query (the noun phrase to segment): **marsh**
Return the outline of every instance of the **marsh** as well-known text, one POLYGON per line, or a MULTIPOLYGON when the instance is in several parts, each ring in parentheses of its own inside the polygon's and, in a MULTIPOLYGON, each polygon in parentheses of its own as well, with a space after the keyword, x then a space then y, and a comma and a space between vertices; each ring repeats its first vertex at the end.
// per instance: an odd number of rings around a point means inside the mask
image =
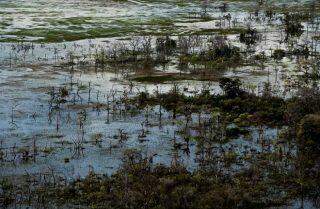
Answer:
POLYGON ((320 3, 316 0, 259 0, 208 0, 204 1, 190 0, 89 0, 39 0, 35 1, 15 0, 2 0, 0 4, 0 207, 7 208, 207 208, 319 208, 320 126, 320 92, 319 88, 320 68, 320 3))

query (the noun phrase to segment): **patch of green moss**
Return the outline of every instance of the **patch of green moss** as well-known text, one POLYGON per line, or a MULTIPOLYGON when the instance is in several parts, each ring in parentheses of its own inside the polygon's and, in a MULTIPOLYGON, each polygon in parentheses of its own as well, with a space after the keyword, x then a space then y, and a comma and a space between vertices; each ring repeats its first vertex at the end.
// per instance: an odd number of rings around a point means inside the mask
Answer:
POLYGON ((166 26, 170 26, 174 25, 173 21, 171 19, 165 18, 160 18, 162 19, 158 18, 160 19, 152 19, 149 21, 143 24, 148 25, 155 25, 166 26))
POLYGON ((192 32, 193 35, 206 35, 217 34, 226 35, 239 34, 241 33, 246 29, 242 28, 214 28, 210 29, 202 29, 198 31, 192 32))
POLYGON ((123 36, 134 31, 130 28, 95 28, 82 31, 84 30, 80 26, 79 31, 67 30, 53 30, 44 28, 30 29, 25 29, 7 33, 6 35, 14 35, 18 37, 17 39, 11 38, 12 41, 20 40, 24 37, 37 37, 42 38, 35 42, 44 42, 49 43, 56 42, 71 41, 75 41, 85 39, 103 38, 108 37, 123 36))

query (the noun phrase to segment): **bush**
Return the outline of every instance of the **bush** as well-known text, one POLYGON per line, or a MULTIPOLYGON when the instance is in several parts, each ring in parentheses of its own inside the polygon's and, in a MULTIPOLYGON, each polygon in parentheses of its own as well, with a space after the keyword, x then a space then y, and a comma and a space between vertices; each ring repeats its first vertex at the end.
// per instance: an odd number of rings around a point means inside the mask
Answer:
POLYGON ((240 33, 240 41, 241 43, 245 43, 247 45, 252 45, 256 43, 260 38, 258 33, 256 29, 248 28, 247 29, 240 33))
POLYGON ((172 39, 168 36, 167 35, 164 39, 164 37, 160 37, 156 39, 156 51, 159 52, 169 53, 174 49, 178 46, 177 45, 176 41, 172 39))
POLYGON ((301 89, 297 96, 287 101, 286 114, 286 119, 288 123, 298 124, 305 115, 312 114, 320 113, 320 93, 319 89, 315 88, 311 88, 313 89, 301 89))
POLYGON ((288 37, 289 36, 301 36, 303 32, 303 28, 304 28, 300 21, 300 18, 296 16, 293 14, 285 14, 284 22, 285 26, 285 31, 288 37))
POLYGON ((275 50, 272 56, 275 60, 276 59, 280 60, 284 57, 285 57, 286 54, 284 50, 280 49, 276 49, 278 50, 275 50))
POLYGON ((228 98, 233 98, 241 96, 244 92, 240 87, 241 86, 241 82, 238 78, 236 79, 225 78, 221 78, 219 82, 219 85, 225 93, 228 98))
POLYGON ((302 148, 307 148, 315 151, 318 150, 320 151, 319 149, 320 143, 320 114, 309 114, 311 115, 307 115, 301 120, 298 133, 298 139, 302 148))

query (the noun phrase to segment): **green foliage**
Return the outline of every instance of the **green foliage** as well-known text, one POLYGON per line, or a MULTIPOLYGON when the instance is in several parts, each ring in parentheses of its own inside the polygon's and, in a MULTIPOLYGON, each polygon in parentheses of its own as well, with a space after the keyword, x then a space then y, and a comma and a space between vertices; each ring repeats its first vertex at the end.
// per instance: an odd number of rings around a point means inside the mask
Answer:
POLYGON ((14 196, 13 192, 14 186, 12 183, 5 179, 1 179, 3 180, 0 180, 0 207, 4 207, 4 208, 8 206, 12 203, 13 203, 15 199, 14 196))
POLYGON ((298 134, 297 132, 298 137, 298 141, 301 146, 300 147, 305 150, 307 150, 310 155, 312 151, 313 152, 319 153, 320 149, 320 115, 318 114, 309 114, 311 115, 306 115, 301 121, 299 127, 298 134))
POLYGON ((285 110, 286 114, 285 120, 289 122, 289 123, 298 124, 305 115, 311 114, 315 114, 320 113, 320 91, 316 88, 312 88, 310 89, 301 89, 297 96, 290 99, 287 102, 285 110))
POLYGON ((220 85, 226 95, 214 95, 207 91, 204 91, 200 94, 192 96, 187 96, 178 91, 173 91, 155 96, 146 97, 144 92, 132 100, 133 103, 137 103, 139 108, 144 108, 146 104, 153 105, 161 104, 166 109, 170 111, 174 111, 174 115, 179 114, 177 113, 183 114, 186 106, 191 108, 191 112, 198 112, 205 108, 206 109, 212 109, 219 108, 220 111, 231 115, 230 119, 235 120, 241 115, 246 114, 251 116, 242 121, 243 124, 247 124, 255 125, 260 124, 279 125, 283 125, 287 123, 285 119, 286 106, 286 102, 281 98, 268 95, 258 96, 246 92, 241 89, 241 83, 239 79, 234 79, 224 78, 220 80, 220 85))
POLYGON ((278 50, 275 50, 272 56, 275 60, 276 59, 280 60, 284 57, 285 57, 286 54, 284 50, 280 49, 276 49, 278 50))
POLYGON ((215 47, 212 49, 208 51, 200 53, 198 59, 204 61, 211 61, 215 60, 222 59, 226 60, 231 59, 234 57, 236 57, 240 56, 239 49, 239 48, 227 45, 228 44, 222 44, 221 46, 215 47))
POLYGON ((245 129, 237 127, 233 127, 231 128, 227 128, 226 132, 226 136, 229 138, 236 138, 242 135, 246 135, 249 134, 249 131, 245 129))
MULTIPOLYGON (((64 202, 70 202, 90 206, 93 208, 129 208, 178 209, 182 208, 186 209, 209 208, 207 209, 233 208, 246 209, 263 208, 277 204, 282 198, 275 198, 274 200, 264 201, 265 195, 269 188, 260 181, 255 184, 250 184, 250 178, 247 174, 235 176, 233 180, 220 176, 214 175, 213 173, 199 172, 192 174, 182 167, 167 167, 159 165, 152 168, 145 160, 138 157, 140 159, 134 163, 125 164, 124 169, 119 171, 111 177, 100 177, 91 173, 85 180, 77 181, 67 187, 58 189, 55 194, 56 198, 64 202)), ((230 163, 235 161, 237 155, 229 152, 226 156, 230 163)))
POLYGON ((256 29, 248 28, 247 29, 241 32, 240 35, 240 41, 241 43, 245 43, 247 45, 252 45, 256 43, 260 38, 258 33, 256 29))
POLYGON ((285 103, 283 99, 275 97, 259 97, 252 95, 247 94, 241 97, 237 97, 233 99, 227 99, 222 102, 222 111, 232 113, 233 115, 250 114, 253 116, 250 119, 252 123, 261 124, 271 124, 269 125, 283 124, 285 103))
POLYGON ((228 98, 233 98, 241 96, 244 93, 242 89, 241 91, 241 81, 239 79, 221 78, 220 81, 219 85, 225 93, 228 98))
POLYGON ((161 37, 157 38, 156 41, 156 48, 157 52, 170 52, 176 48, 177 46, 177 45, 176 41, 172 39, 168 36, 164 37, 166 38, 161 37))
POLYGON ((301 36, 303 32, 303 28, 304 28, 302 24, 301 25, 301 21, 300 17, 295 14, 287 14, 289 13, 285 14, 284 22, 285 26, 285 31, 288 37, 289 36, 301 36))
POLYGON ((236 67, 243 64, 243 59, 240 52, 240 48, 227 44, 225 40, 221 37, 220 37, 210 41, 211 46, 208 50, 205 50, 188 54, 181 54, 179 58, 182 64, 189 64, 195 65, 199 64, 201 65, 205 65, 207 69, 222 70, 231 67, 236 67))

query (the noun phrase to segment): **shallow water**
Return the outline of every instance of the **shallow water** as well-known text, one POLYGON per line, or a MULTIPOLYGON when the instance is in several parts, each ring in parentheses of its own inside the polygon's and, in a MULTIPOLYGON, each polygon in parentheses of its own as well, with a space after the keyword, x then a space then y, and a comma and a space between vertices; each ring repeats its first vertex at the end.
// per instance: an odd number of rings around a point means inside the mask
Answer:
MULTIPOLYGON (((110 174, 119 168, 123 151, 128 148, 135 148, 142 151, 145 156, 154 156, 154 163, 172 164, 178 154, 173 152, 173 140, 176 136, 178 142, 180 136, 176 133, 180 127, 172 122, 171 114, 163 111, 163 120, 160 128, 156 107, 150 114, 148 124, 146 126, 146 110, 132 116, 122 114, 119 106, 116 114, 109 116, 111 120, 107 123, 108 114, 106 109, 99 110, 86 106, 95 103, 109 103, 113 93, 118 100, 126 92, 131 97, 144 90, 152 94, 157 90, 161 92, 167 92, 175 85, 171 82, 156 85, 152 84, 134 83, 134 88, 130 90, 131 83, 119 72, 83 67, 64 66, 73 56, 76 63, 84 62, 93 63, 95 53, 102 48, 107 48, 116 43, 128 43, 129 39, 141 32, 156 32, 160 34, 170 31, 175 36, 205 29, 230 28, 229 22, 220 19, 224 14, 216 7, 221 5, 222 1, 211 3, 206 10, 211 17, 209 22, 192 16, 194 12, 201 13, 203 6, 195 1, 179 4, 174 1, 130 1, 126 2, 73 0, 68 2, 60 0, 39 1, 0 1, 0 76, 0 147, 6 158, 1 162, 0 177, 54 171, 70 178, 83 177, 91 170, 100 173, 110 174), (75 106, 63 105, 59 113, 52 113, 49 91, 67 85, 74 97, 70 96, 67 101, 75 106), (53 31, 55 36, 67 33, 77 33, 80 40, 72 41, 61 40, 56 43, 38 43, 48 35, 46 31, 53 31), (86 112, 86 120, 84 124, 84 134, 79 128, 78 115, 84 108, 86 112), (119 134, 119 129, 125 131, 129 138, 122 143, 114 136, 119 134), (88 33, 102 28, 104 37, 92 38, 88 33), (143 124, 148 131, 145 140, 139 140, 143 124), (29 154, 36 153, 35 159, 23 160, 25 149, 29 154), (97 134, 101 134, 101 141, 97 142, 91 139, 97 134), (18 43, 18 39, 25 42, 18 43)), ((247 86, 254 86, 253 92, 260 93, 266 81, 271 82, 275 94, 289 98, 290 92, 283 93, 286 89, 299 82, 296 71, 298 58, 294 57, 277 62, 270 60, 262 70, 258 65, 240 67, 222 72, 225 77, 240 77, 247 86)), ((289 49, 287 43, 278 43, 284 38, 279 19, 267 21, 263 13, 258 21, 248 12, 257 6, 254 2, 240 3, 233 0, 229 5, 229 13, 238 20, 234 27, 245 27, 249 23, 262 32, 263 40, 254 46, 255 54, 264 53, 269 57, 275 48, 289 49)), ((238 138, 224 145, 223 149, 230 149, 240 155, 250 149, 260 153, 263 149, 259 142, 256 129, 252 129, 249 137, 238 138)), ((178 81, 179 89, 184 89, 185 93, 198 92, 206 88, 215 93, 222 93, 217 82, 193 81, 178 81)), ((303 23, 309 31, 294 40, 301 45, 314 46, 315 53, 319 53, 320 45, 319 41, 311 41, 317 30, 311 23, 303 23)), ((191 170, 197 169, 196 141, 190 144, 190 154, 178 152, 179 161, 191 170)), ((278 136, 278 129, 266 127, 264 135, 267 140, 276 141, 278 136)), ((243 52, 246 48, 245 44, 240 44, 238 35, 226 34, 230 43, 239 46, 243 52)), ((308 5, 311 1, 276 1, 276 5, 280 7, 286 2, 293 6, 308 5)), ((166 72, 179 72, 175 63, 165 67, 166 72)))

